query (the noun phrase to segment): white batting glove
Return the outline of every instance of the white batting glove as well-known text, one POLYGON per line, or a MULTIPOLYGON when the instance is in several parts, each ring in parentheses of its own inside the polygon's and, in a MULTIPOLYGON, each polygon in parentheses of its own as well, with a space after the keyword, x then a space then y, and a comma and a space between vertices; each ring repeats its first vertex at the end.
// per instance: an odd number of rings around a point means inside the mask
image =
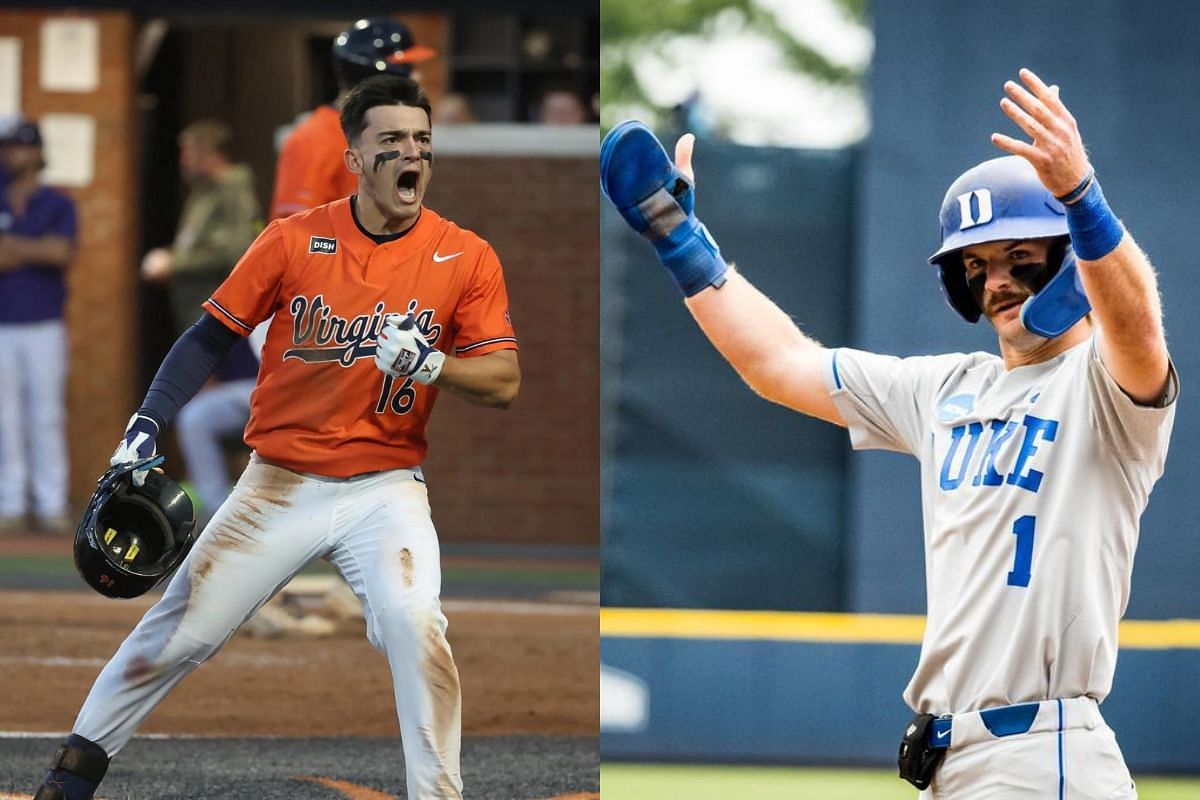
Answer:
POLYGON ((402 318, 397 315, 389 315, 377 338, 375 361, 377 368, 392 377, 410 377, 416 382, 426 385, 434 383, 440 374, 445 361, 445 355, 430 345, 416 325, 414 317, 410 314, 402 318))
MULTIPOLYGON (((111 466, 129 463, 154 456, 156 452, 155 440, 159 432, 157 424, 149 417, 135 413, 130 419, 126 429, 124 438, 109 461, 111 466)), ((135 486, 143 486, 148 470, 137 470, 132 473, 132 479, 135 486)))

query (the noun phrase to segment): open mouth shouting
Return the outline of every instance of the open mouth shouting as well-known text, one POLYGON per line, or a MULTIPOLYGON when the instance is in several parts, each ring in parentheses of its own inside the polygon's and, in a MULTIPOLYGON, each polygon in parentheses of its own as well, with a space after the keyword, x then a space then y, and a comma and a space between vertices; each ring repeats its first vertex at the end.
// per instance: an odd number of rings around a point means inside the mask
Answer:
POLYGON ((400 171, 397 177, 396 183, 398 200, 403 204, 412 204, 418 202, 418 189, 421 173, 420 165, 413 165, 400 171))

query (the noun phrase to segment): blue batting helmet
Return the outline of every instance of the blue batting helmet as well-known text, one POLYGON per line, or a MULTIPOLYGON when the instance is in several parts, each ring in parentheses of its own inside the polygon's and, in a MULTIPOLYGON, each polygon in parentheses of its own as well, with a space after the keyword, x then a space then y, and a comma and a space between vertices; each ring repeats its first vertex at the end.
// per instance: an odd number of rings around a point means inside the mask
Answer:
MULTIPOLYGON (((968 322, 977 322, 983 312, 968 283, 960 251, 969 246, 995 241, 1049 238, 1069 237, 1064 206, 1043 186, 1033 166, 1019 156, 1006 156, 985 161, 962 174, 951 184, 942 203, 939 215, 941 246, 928 260, 939 269, 942 289, 951 307, 968 322)), ((1054 263, 1048 264, 1047 282, 1036 290, 1038 295, 1050 289, 1056 299, 1048 304, 1049 294, 1036 309, 1038 319, 1048 314, 1053 318, 1053 324, 1025 325, 1039 335, 1059 335, 1090 310, 1075 271, 1075 262, 1068 248, 1056 248, 1054 263), (1059 299, 1069 307, 1069 311, 1060 306, 1059 299)))

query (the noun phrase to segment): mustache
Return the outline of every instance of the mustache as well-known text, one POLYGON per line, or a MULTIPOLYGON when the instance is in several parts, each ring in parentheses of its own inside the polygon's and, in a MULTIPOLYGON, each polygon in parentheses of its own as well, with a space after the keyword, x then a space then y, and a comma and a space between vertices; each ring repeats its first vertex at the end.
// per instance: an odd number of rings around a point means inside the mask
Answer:
POLYGON ((1023 303, 1028 298, 1032 296, 1030 293, 1014 292, 1011 291, 989 296, 987 304, 987 310, 989 314, 995 313, 998 308, 1013 302, 1023 303))

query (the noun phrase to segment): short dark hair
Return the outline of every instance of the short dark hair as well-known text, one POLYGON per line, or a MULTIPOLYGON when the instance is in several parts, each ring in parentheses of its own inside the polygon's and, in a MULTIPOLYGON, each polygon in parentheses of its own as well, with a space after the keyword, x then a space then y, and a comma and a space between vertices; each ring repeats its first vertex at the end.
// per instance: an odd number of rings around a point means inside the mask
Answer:
POLYGON ((359 139, 367 126, 366 115, 371 108, 386 105, 401 105, 423 109, 431 125, 431 104, 425 93, 417 83, 410 78, 393 75, 376 75, 363 81, 350 90, 344 99, 340 116, 341 127, 348 143, 353 143, 359 139))

